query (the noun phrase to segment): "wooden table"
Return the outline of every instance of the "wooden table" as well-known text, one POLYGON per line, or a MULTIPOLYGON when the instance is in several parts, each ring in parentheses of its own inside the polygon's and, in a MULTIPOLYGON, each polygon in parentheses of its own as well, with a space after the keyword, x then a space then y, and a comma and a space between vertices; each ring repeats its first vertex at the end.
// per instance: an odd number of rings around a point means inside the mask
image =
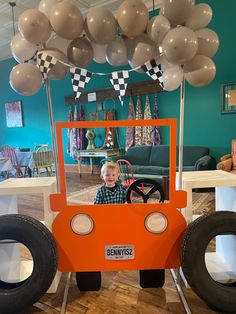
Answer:
MULTIPOLYGON (((212 170, 208 171, 191 171, 182 173, 182 189, 187 191, 187 207, 183 210, 183 214, 188 221, 193 221, 192 204, 192 190, 196 188, 201 188, 216 187, 216 209, 218 206, 218 199, 219 199, 218 195, 224 193, 225 197, 225 201, 227 200, 232 204, 231 210, 236 211, 235 205, 233 205, 234 200, 236 200, 236 175, 222 170, 212 170), (234 199, 230 200, 229 201, 229 197, 234 199)), ((178 187, 178 172, 176 175, 177 189, 178 187)))
POLYGON ((117 156, 121 155, 120 154, 120 150, 118 149, 110 149, 106 150, 81 150, 77 151, 78 163, 78 170, 81 177, 81 158, 86 157, 88 157, 90 160, 90 164, 91 174, 93 174, 93 158, 107 158, 117 156))

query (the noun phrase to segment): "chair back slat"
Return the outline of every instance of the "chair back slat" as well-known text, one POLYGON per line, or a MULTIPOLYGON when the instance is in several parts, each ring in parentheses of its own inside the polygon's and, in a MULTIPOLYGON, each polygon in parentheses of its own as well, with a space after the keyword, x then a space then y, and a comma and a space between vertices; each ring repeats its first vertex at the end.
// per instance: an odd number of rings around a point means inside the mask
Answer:
POLYGON ((52 168, 53 164, 53 159, 54 161, 53 155, 53 151, 46 145, 40 147, 35 151, 33 152, 34 168, 39 170, 41 168, 46 168, 44 169, 51 168, 52 168))
POLYGON ((115 162, 119 165, 121 176, 122 184, 125 184, 123 185, 128 186, 134 182, 134 176, 133 169, 131 163, 124 159, 120 159, 115 162))

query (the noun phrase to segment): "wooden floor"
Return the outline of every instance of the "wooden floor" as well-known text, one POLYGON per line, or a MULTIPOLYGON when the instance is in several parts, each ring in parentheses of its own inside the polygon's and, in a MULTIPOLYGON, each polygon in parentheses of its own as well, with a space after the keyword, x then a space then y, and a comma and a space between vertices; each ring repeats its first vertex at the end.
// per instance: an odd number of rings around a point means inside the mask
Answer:
MULTIPOLYGON (((164 314, 175 314, 186 313, 180 300, 169 270, 166 270, 166 282, 163 288, 147 289, 141 289, 138 284, 138 272, 134 271, 123 271, 102 273, 102 289, 98 292, 80 292, 77 288, 74 274, 72 274, 69 290, 66 314, 70 313, 103 314, 108 313, 119 314, 123 313, 164 314)), ((44 313, 59 314, 61 309, 67 274, 63 274, 56 293, 52 294, 46 294, 33 306, 27 310, 28 314, 44 313)), ((42 219, 42 215, 43 199, 38 195, 19 196, 19 212, 32 216, 38 219, 42 219)), ((78 191, 78 187, 82 189, 101 182, 99 176, 95 175, 84 175, 80 181, 77 175, 72 173, 67 176, 67 187, 68 193, 78 191)), ((203 301, 198 298, 190 288, 184 288, 184 293, 193 314, 206 314, 215 313, 207 307, 203 301)))

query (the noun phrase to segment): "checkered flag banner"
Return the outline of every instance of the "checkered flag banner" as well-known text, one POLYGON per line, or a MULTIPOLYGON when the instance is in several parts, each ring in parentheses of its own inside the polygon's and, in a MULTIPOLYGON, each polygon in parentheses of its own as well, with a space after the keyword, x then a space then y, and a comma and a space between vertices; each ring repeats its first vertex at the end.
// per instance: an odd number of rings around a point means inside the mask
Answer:
POLYGON ((37 63, 37 55, 38 51, 36 51, 34 55, 33 54, 33 58, 32 56, 29 61, 34 61, 32 62, 37 63))
POLYGON ((30 63, 37 64, 37 55, 38 51, 36 51, 34 55, 29 59, 23 62, 26 63, 30 63))
POLYGON ((75 99, 78 99, 80 96, 82 91, 85 87, 92 77, 92 73, 86 70, 87 69, 73 67, 71 68, 70 69, 71 77, 73 89, 76 94, 75 99))
POLYGON ((158 66, 155 60, 154 59, 150 61, 148 61, 140 67, 145 71, 145 73, 148 75, 154 80, 158 80, 159 82, 159 84, 163 89, 164 87, 162 73, 161 67, 160 63, 158 66))
POLYGON ((44 81, 47 79, 47 75, 50 69, 54 68, 53 67, 57 62, 57 60, 53 57, 47 54, 47 53, 42 52, 37 54, 37 65, 43 77, 44 81))
POLYGON ((110 75, 110 80, 115 90, 118 94, 121 104, 123 107, 123 102, 127 86, 128 82, 129 75, 128 71, 121 71, 119 72, 112 72, 110 75))

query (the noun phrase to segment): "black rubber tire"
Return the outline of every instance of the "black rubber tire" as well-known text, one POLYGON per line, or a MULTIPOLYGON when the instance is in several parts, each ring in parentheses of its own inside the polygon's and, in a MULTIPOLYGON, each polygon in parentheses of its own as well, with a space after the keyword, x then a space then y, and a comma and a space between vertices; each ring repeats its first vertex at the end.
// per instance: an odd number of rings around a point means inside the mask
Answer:
POLYGON ((139 179, 134 181, 129 187, 126 195, 127 203, 132 203, 131 198, 131 192, 134 191, 141 195, 145 203, 148 201, 143 198, 146 196, 138 187, 139 185, 144 184, 144 185, 147 184, 153 185, 154 190, 153 191, 150 195, 150 196, 156 191, 158 191, 160 194, 160 198, 159 202, 164 202, 165 199, 164 192, 160 184, 156 181, 152 179, 146 178, 142 178, 144 179, 139 179))
POLYGON ((77 286, 80 291, 96 291, 100 290, 101 286, 101 272, 76 272, 76 280, 77 286))
POLYGON ((40 222, 30 217, 23 215, 14 214, 10 215, 6 215, 0 216, 0 241, 8 239, 14 240, 25 245, 29 250, 32 256, 34 266, 32 273, 27 279, 21 282, 12 284, 1 281, 0 284, 0 313, 8 314, 19 313, 23 312, 41 298, 49 288, 54 278, 57 268, 57 253, 56 244, 50 231, 40 222))
POLYGON ((204 300, 210 308, 218 311, 232 313, 236 313, 236 291, 235 287, 217 282, 212 278, 207 269, 205 262, 205 253, 209 242, 218 235, 229 234, 236 235, 236 213, 228 211, 218 211, 211 214, 204 215, 189 224, 183 237, 181 252, 181 263, 183 272, 186 279, 190 286, 200 298, 204 300))

